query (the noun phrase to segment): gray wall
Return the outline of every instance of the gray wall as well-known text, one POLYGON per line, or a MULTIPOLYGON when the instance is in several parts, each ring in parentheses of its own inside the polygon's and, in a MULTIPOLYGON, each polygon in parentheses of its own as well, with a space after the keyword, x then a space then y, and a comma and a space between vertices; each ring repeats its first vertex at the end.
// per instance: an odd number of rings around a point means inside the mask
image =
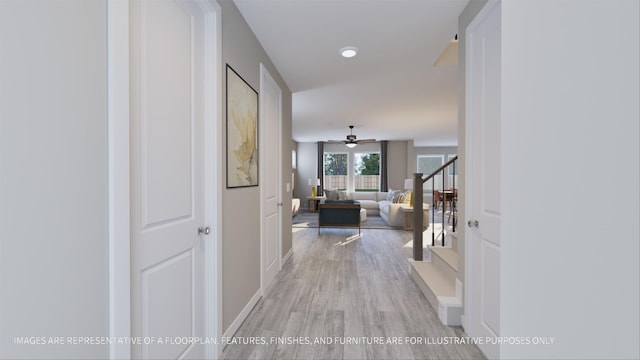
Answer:
POLYGON ((106 1, 69 0, 64 2, 1 0, 0 8, 0 167, 0 358, 103 358, 109 358, 108 345, 14 345, 14 337, 85 336, 109 336, 108 275, 107 100, 106 1))
MULTIPOLYGON (((260 288, 260 187, 253 187, 226 189, 226 182, 222 192, 223 226, 222 232, 223 262, 223 332, 227 330, 238 315, 260 288)), ((291 191, 287 192, 285 187, 291 176, 291 142, 286 139, 291 139, 291 93, 235 5, 231 0, 218 0, 222 10, 222 47, 223 63, 227 63, 247 81, 257 92, 260 88, 260 63, 264 64, 283 91, 283 133, 281 134, 283 163, 282 178, 283 204, 289 204, 291 200, 291 191)), ((291 224, 291 206, 284 206, 282 215, 283 255, 288 252, 292 245, 292 236, 289 230, 291 224)), ((222 126, 226 133, 226 123, 222 126)))
MULTIPOLYGON (((466 133, 465 128, 466 124, 465 109, 465 79, 466 29, 471 22, 488 1, 486 0, 475 0, 469 2, 461 14, 458 19, 458 115, 458 180, 459 184, 458 189, 458 224, 463 224, 462 228, 458 227, 457 235, 458 235, 457 249, 458 261, 458 269, 457 276, 458 280, 464 284, 465 274, 465 231, 464 224, 466 223, 465 216, 465 201, 466 197, 465 186, 465 169, 466 133)), ((464 295, 463 297, 463 304, 464 306, 464 295)))
POLYGON ((307 207, 308 205, 306 197, 311 195, 311 188, 308 184, 308 179, 312 178, 316 178, 317 168, 316 166, 317 162, 317 143, 301 142, 298 145, 298 149, 297 153, 298 159, 296 175, 296 196, 301 199, 301 207, 307 207))
POLYGON ((413 168, 415 171, 415 160, 411 162, 411 154, 413 147, 413 141, 388 141, 388 188, 396 190, 404 190, 404 180, 406 179, 413 178, 413 171, 411 171, 411 164, 414 163, 413 168))
POLYGON ((500 286, 501 336, 555 336, 554 346, 503 345, 501 354, 502 358, 577 358, 588 359, 639 358, 640 318, 640 245, 640 129, 638 100, 640 96, 640 14, 639 1, 600 1, 506 1, 502 2, 502 164, 501 277, 500 286), (562 202, 556 206, 549 204, 550 195, 560 191, 562 202))

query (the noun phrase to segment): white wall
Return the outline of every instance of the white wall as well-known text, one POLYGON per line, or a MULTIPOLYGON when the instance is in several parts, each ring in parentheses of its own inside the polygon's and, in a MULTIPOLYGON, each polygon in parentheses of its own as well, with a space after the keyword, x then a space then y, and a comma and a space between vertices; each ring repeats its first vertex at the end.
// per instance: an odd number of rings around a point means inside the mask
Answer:
POLYGON ((639 222, 639 97, 639 2, 634 0, 594 1, 521 1, 502 2, 503 153, 502 196, 501 336, 546 336, 556 338, 552 346, 504 345, 501 354, 502 358, 635 358, 639 358, 639 222))
POLYGON ((60 1, 2 0, 0 4, 0 322, 0 358, 108 358, 110 349, 105 345, 18 345, 14 343, 14 337, 109 336, 108 280, 107 125, 106 2, 79 0, 60 1))

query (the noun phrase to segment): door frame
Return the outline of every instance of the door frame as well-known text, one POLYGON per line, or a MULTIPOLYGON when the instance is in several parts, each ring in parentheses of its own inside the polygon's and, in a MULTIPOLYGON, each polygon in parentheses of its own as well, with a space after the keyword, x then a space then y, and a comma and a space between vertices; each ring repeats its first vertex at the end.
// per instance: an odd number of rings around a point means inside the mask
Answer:
MULTIPOLYGON (((108 175, 109 283, 109 336, 127 338, 131 337, 131 315, 130 200, 130 150, 129 75, 129 0, 107 0, 107 75, 108 175)), ((210 136, 205 137, 205 162, 210 165, 205 170, 205 221, 213 227, 205 252, 205 336, 218 339, 222 333, 221 315, 222 311, 221 291, 222 279, 221 242, 222 236, 221 197, 215 195, 221 193, 222 167, 212 164, 222 164, 222 70, 221 8, 215 0, 196 0, 213 11, 205 20, 206 31, 214 31, 215 43, 206 49, 206 57, 210 59, 205 70, 205 91, 211 100, 205 106, 205 130, 210 136)), ((109 359, 131 358, 131 345, 111 344, 109 350, 109 359)), ((215 344, 207 344, 205 348, 206 358, 218 358, 223 348, 215 344)))
MULTIPOLYGON (((109 249, 109 337, 130 337, 131 332, 130 249, 130 152, 129 87, 129 0, 107 0, 107 56, 108 110, 108 189, 109 207, 108 211, 109 249)), ((110 359, 124 359, 131 357, 131 346, 122 344, 110 344, 110 359)))
MULTIPOLYGON (((277 228, 277 248, 278 268, 279 272, 282 268, 282 201, 282 157, 282 139, 280 139, 277 152, 277 180, 276 178, 278 203, 277 228)), ((265 239, 264 232, 265 227, 263 218, 264 206, 264 195, 266 187, 262 186, 260 190, 260 222, 261 226, 260 237, 260 283, 261 295, 264 296, 266 289, 264 282, 265 282, 264 268, 263 257, 265 249, 264 243, 265 239)), ((279 98, 278 105, 277 133, 281 138, 282 132, 282 90, 279 85, 261 61, 260 66, 260 94, 263 94, 263 85, 265 80, 273 82, 280 91, 278 97, 279 98)), ((262 149, 266 146, 265 141, 259 140, 261 153, 265 153, 262 149)), ((260 168, 260 177, 264 178, 264 169, 266 168, 263 164, 260 168)), ((259 114, 264 114, 261 109, 264 96, 260 96, 260 103, 259 114)), ((263 129, 266 125, 264 121, 260 121, 259 129, 263 129)), ((266 131, 259 131, 263 135, 266 131)))
MULTIPOLYGON (((473 44, 473 35, 478 26, 489 14, 496 6, 501 6, 500 0, 489 0, 473 19, 465 30, 465 131, 465 200, 464 209, 466 219, 473 219, 477 217, 474 211, 473 184, 473 164, 476 159, 473 154, 473 134, 479 130, 474 130, 473 117, 474 116, 470 105, 474 99, 469 80, 473 71, 473 53, 471 48, 473 44)), ((474 251, 479 245, 479 243, 471 240, 473 236, 468 227, 462 225, 465 250, 464 311, 464 323, 462 324, 467 334, 472 337, 477 336, 477 330, 472 323, 471 319, 475 316, 472 304, 476 303, 479 299, 480 294, 474 294, 473 289, 475 284, 473 278, 472 264, 476 261, 472 255, 474 251)), ((496 344, 497 349, 498 357, 500 352, 500 346, 496 344)), ((489 353, 484 355, 491 356, 489 353)))

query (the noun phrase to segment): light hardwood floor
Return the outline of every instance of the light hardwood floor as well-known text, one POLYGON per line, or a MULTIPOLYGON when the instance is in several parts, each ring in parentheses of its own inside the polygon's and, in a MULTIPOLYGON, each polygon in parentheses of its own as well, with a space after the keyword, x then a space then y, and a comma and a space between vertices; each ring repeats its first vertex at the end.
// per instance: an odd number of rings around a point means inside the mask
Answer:
POLYGON ((348 242, 346 238, 357 233, 357 229, 325 229, 320 236, 315 228, 303 229, 293 229, 293 256, 266 294, 258 303, 235 335, 239 342, 264 341, 266 345, 241 344, 227 345, 222 359, 485 359, 476 345, 453 345, 456 340, 467 336, 460 327, 448 327, 441 324, 436 314, 409 275, 406 256, 401 248, 412 236, 412 232, 397 230, 363 230, 361 237, 348 242), (407 342, 422 340, 423 344, 411 344, 407 342), (333 342, 328 344, 313 344, 317 341, 333 342), (387 345, 387 341, 400 343, 387 345), (356 343, 343 343, 349 340, 356 343))

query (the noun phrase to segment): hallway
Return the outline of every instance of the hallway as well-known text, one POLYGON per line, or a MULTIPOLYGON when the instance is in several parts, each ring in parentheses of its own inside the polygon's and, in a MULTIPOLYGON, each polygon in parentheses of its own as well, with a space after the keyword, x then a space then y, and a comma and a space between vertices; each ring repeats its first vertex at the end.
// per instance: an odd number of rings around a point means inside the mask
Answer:
POLYGON ((363 230, 362 237, 350 241, 345 239, 358 232, 354 229, 324 229, 319 237, 315 228, 304 229, 296 228, 293 233, 293 255, 266 295, 261 299, 235 335, 235 343, 228 345, 223 354, 223 359, 474 359, 485 358, 476 345, 452 344, 467 336, 460 327, 448 327, 441 324, 436 314, 409 275, 406 256, 401 247, 413 236, 411 232, 395 230, 363 230))

